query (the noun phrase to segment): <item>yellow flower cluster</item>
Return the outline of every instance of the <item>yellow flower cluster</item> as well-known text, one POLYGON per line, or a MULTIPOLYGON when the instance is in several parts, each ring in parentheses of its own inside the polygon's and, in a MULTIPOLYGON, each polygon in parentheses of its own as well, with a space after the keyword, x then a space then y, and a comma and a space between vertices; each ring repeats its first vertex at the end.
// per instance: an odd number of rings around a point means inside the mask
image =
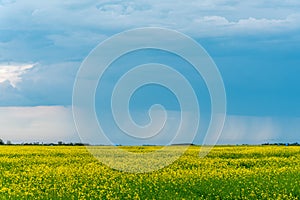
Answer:
MULTIPOLYGON (((0 146, 0 199, 300 199, 300 147, 280 146, 217 146, 204 158, 199 157, 199 150, 206 147, 191 146, 182 157, 167 167, 151 173, 127 173, 115 170, 103 164, 89 153, 85 147, 51 146, 0 146)), ((119 147, 128 151, 138 153, 145 153, 157 150, 161 147, 152 147, 119 147)), ((114 147, 94 147, 102 150, 101 156, 105 156, 113 162, 112 153, 114 147)), ((159 159, 168 159, 168 155, 183 147, 177 146, 172 146, 166 156, 159 159)))

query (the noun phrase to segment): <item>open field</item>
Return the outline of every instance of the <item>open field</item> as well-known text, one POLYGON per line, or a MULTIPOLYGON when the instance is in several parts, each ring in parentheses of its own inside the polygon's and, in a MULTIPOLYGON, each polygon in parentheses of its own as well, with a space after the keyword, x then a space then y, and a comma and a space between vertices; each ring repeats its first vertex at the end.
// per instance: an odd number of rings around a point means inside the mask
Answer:
MULTIPOLYGON (((131 199, 237 199, 300 199, 300 147, 268 146, 217 146, 204 158, 198 158, 199 147, 193 146, 178 160, 171 165, 158 171, 144 174, 133 174, 116 171, 100 163, 88 153, 85 147, 43 146, 0 146, 0 199, 131 199)), ((132 151, 144 152, 155 149, 159 147, 127 147, 132 151)))

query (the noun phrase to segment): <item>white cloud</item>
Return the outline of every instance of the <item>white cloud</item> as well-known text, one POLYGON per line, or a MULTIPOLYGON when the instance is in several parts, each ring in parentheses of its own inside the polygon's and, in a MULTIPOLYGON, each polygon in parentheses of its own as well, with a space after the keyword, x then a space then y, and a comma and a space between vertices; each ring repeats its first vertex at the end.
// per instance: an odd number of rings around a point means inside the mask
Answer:
POLYGON ((0 83, 2 83, 6 81, 9 81, 11 85, 15 88, 16 88, 18 83, 22 81, 22 80, 21 76, 26 73, 29 69, 33 68, 34 65, 32 64, 28 64, 24 65, 20 64, 22 65, 0 65, 0 83))
POLYGON ((36 64, 27 66, 23 65, 6 65, 0 66, 0 106, 25 106, 48 105, 71 105, 73 84, 80 62, 61 62, 63 63, 47 64, 36 64))
POLYGON ((56 142, 60 140, 68 142, 73 141, 79 142, 75 129, 72 116, 71 108, 67 107, 57 106, 40 106, 38 107, 0 107, 0 138, 4 140, 9 140, 20 143, 23 142, 56 142))
POLYGON ((192 21, 189 26, 183 28, 184 31, 198 37, 204 36, 208 37, 223 36, 237 35, 242 36, 250 35, 271 34, 280 34, 294 30, 299 29, 300 15, 298 14, 293 14, 283 18, 275 19, 259 18, 251 17, 247 18, 243 18, 236 21, 229 21, 226 17, 218 16, 206 16, 197 18, 192 21))

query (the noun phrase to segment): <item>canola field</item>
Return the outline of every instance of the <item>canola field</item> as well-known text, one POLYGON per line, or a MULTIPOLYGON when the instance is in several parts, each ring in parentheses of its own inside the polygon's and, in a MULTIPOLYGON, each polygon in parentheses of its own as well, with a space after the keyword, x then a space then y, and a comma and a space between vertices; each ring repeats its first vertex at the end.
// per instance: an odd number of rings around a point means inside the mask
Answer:
MULTIPOLYGON (((116 171, 101 163, 90 154, 85 147, 51 146, 0 146, 0 199, 300 199, 300 147, 270 146, 217 146, 204 158, 199 157, 199 147, 191 146, 182 157, 169 166, 154 172, 134 174, 116 171)), ((160 147, 126 147, 130 151, 139 152, 152 151, 160 147)), ((114 147, 98 147, 103 149, 105 155, 105 150, 114 147)), ((174 149, 178 147, 169 147, 174 149)))

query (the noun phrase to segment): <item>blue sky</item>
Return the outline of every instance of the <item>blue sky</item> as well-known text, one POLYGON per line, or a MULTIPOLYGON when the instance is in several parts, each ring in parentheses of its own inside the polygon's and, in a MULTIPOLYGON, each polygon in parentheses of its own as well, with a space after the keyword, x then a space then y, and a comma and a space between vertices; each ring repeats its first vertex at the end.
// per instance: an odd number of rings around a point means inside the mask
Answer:
MULTIPOLYGON (((276 0, 232 1, 226 0, 208 1, 151 1, 147 0, 131 1, 69 1, 65 2, 57 1, 46 2, 2 0, 0 6, 0 138, 17 142, 26 141, 79 141, 74 126, 71 109, 73 84, 80 65, 83 60, 95 46, 112 35, 131 28, 155 26, 173 29, 188 35, 201 44, 214 60, 219 69, 224 81, 227 97, 227 119, 219 143, 239 143, 288 142, 300 141, 300 36, 300 2, 296 0, 276 0)), ((156 97, 160 97, 161 91, 149 88, 145 94, 154 98, 145 98, 137 93, 136 108, 132 107, 132 111, 138 111, 155 101, 156 97)), ((172 95, 166 95, 160 101, 172 102, 172 95)), ((176 106, 176 100, 173 104, 167 103, 172 111, 176 106)), ((193 79, 193 72, 187 70, 186 75, 193 79)), ((209 107, 205 99, 203 108, 209 107)), ((149 57, 147 53, 139 59, 149 57)), ((176 62, 169 61, 170 66, 176 62)), ((113 78, 108 76, 106 82, 113 78)), ((129 64, 134 62, 127 60, 129 64)), ((107 88, 100 90, 105 92, 107 88)), ((98 113, 103 111, 99 108, 98 113)))

